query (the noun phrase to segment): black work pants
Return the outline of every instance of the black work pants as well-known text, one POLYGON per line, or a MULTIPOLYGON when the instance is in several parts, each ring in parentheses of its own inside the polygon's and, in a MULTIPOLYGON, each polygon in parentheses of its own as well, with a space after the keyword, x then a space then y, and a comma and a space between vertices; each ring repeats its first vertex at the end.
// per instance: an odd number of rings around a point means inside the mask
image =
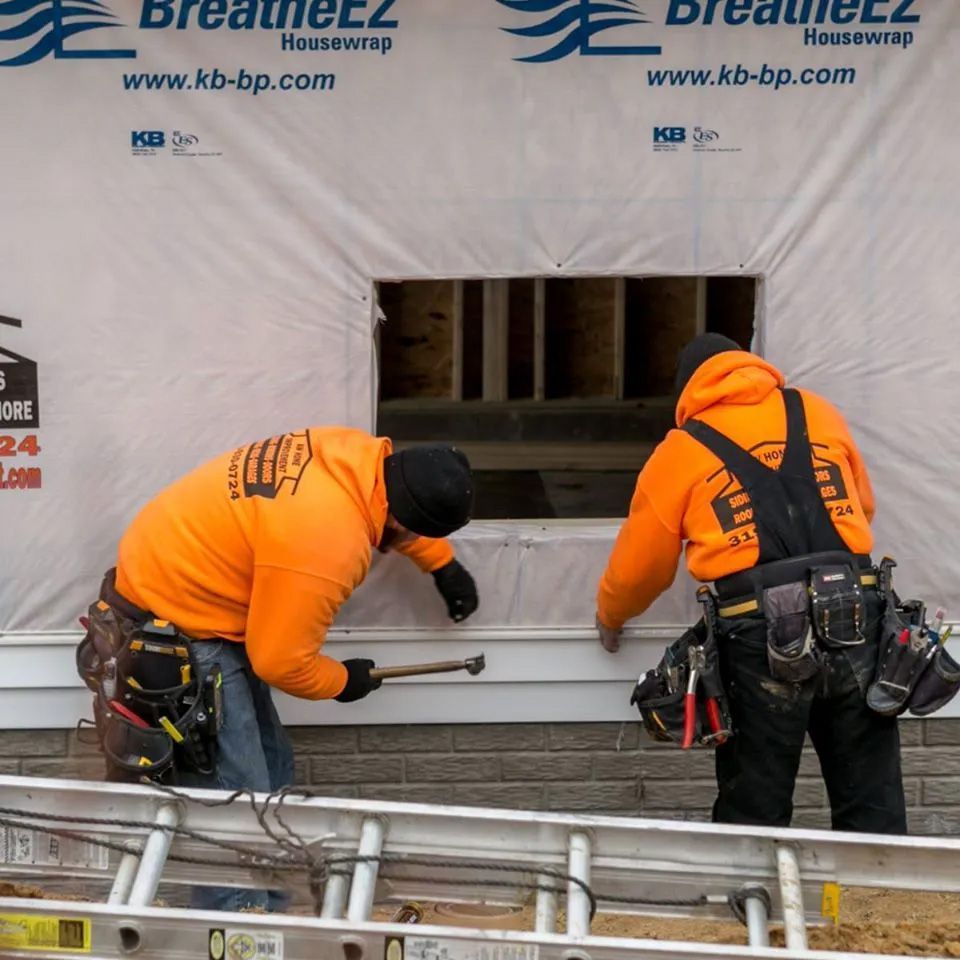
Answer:
POLYGON ((721 671, 730 706, 735 736, 716 750, 716 773, 719 791, 712 815, 715 822, 788 826, 792 818, 794 787, 805 737, 808 731, 819 759, 830 802, 833 829, 886 834, 906 834, 906 815, 900 764, 898 720, 878 715, 867 707, 864 696, 874 674, 877 657, 877 617, 870 618, 865 645, 827 653, 823 673, 802 683, 782 683, 772 678, 767 662, 765 621, 760 617, 721 621, 720 658, 721 671))

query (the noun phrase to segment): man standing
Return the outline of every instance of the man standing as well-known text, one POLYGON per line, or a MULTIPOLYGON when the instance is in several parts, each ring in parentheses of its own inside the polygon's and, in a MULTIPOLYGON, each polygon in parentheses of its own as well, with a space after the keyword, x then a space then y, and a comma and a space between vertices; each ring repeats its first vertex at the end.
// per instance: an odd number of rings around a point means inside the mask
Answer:
MULTIPOLYGON (((201 674, 217 665, 222 675, 222 720, 212 773, 183 772, 175 780, 184 785, 269 792, 293 783, 293 751, 271 700, 270 686, 308 700, 358 701, 381 685, 369 675, 374 662, 363 658, 340 662, 319 652, 339 608, 367 576, 373 549, 402 552, 433 578, 454 622, 467 618, 479 605, 475 583, 444 538, 469 522, 473 499, 471 471, 466 456, 449 445, 420 446, 394 453, 389 440, 348 428, 312 428, 259 441, 219 456, 171 485, 145 506, 121 538, 117 567, 105 577, 100 599, 129 625, 160 617, 190 641, 194 669, 201 674)), ((217 889, 195 899, 195 905, 226 909, 267 906, 266 893, 217 889)), ((178 732, 163 718, 161 723, 175 740, 178 732)))
POLYGON ((631 506, 599 586, 597 622, 603 648, 616 653, 624 621, 642 613, 673 582, 684 541, 689 572, 699 581, 714 581, 720 607, 719 665, 733 721, 734 736, 716 750, 716 773, 719 791, 713 810, 714 821, 788 826, 795 780, 806 733, 811 736, 828 790, 834 829, 896 834, 907 831, 896 721, 870 711, 864 698, 876 666, 881 603, 871 560, 873 496, 866 469, 841 414, 825 400, 812 392, 785 389, 782 373, 723 336, 705 333, 681 352, 677 376, 676 426, 657 447, 639 476, 631 506), (780 665, 767 656, 777 589, 801 585, 801 619, 809 614, 809 584, 825 569, 850 572, 851 599, 843 636, 820 625, 816 647, 792 664, 793 676, 771 672, 780 665))

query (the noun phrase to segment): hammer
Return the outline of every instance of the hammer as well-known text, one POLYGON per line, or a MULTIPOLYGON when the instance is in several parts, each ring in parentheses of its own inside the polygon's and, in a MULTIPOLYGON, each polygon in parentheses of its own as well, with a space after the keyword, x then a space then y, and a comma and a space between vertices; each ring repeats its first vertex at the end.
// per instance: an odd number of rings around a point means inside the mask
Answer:
POLYGON ((482 672, 485 667, 484 653, 479 655, 460 661, 442 661, 419 664, 372 668, 370 674, 371 679, 387 679, 466 670, 470 675, 475 676, 482 672))

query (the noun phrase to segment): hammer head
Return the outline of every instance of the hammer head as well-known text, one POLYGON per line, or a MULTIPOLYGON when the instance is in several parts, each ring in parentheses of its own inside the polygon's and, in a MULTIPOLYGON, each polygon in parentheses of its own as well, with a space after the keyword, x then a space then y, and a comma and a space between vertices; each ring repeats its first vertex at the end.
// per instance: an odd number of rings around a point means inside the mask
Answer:
POLYGON ((485 658, 483 653, 473 658, 467 658, 464 662, 464 669, 471 675, 477 675, 483 671, 485 667, 485 658))

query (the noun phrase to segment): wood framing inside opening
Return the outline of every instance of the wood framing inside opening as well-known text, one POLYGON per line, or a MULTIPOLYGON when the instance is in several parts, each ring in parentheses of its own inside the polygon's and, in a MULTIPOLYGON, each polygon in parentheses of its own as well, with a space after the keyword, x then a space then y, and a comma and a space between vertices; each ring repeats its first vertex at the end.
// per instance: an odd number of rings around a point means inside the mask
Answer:
POLYGON ((751 344, 756 310, 757 280, 753 277, 623 277, 440 279, 377 283, 377 293, 386 321, 379 332, 380 382, 379 431, 393 438, 397 446, 434 440, 454 441, 468 453, 478 477, 478 516, 505 518, 623 516, 636 475, 655 445, 673 423, 673 376, 678 352, 695 334, 711 329, 726 334, 746 348, 751 344))

